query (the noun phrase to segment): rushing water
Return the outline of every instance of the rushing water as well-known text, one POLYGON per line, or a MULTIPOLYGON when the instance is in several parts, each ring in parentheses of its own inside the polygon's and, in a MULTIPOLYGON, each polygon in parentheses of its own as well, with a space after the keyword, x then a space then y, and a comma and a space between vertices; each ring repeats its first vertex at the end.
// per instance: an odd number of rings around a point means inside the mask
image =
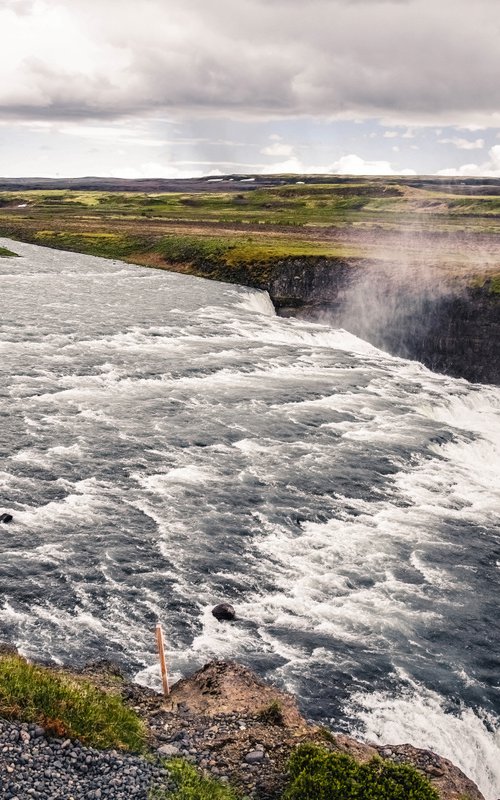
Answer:
POLYGON ((12 511, 15 523, 0 528, 0 639, 15 643, 24 654, 74 663, 105 656, 119 661, 146 683, 157 683, 153 629, 158 618, 164 624, 174 673, 180 675, 213 657, 237 658, 298 693, 307 715, 378 741, 415 743, 454 759, 492 799, 500 793, 500 717, 498 592, 500 580, 499 491, 498 487, 500 390, 433 374, 418 364, 389 356, 344 331, 276 317, 266 294, 233 286, 0 240, 23 257, 0 260, 0 376, 1 415, 0 511, 12 511), (237 607, 238 622, 218 623, 209 612, 213 604, 226 599, 237 607))

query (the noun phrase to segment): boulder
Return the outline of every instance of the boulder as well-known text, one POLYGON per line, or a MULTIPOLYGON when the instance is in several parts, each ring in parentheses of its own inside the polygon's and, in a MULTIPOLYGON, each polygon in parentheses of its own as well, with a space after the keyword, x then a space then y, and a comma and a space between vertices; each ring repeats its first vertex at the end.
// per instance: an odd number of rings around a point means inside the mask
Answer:
POLYGON ((1 514, 0 515, 0 523, 10 523, 13 519, 12 515, 8 513, 3 513, 1 514))
POLYGON ((222 603, 217 605, 212 609, 212 613, 215 618, 219 621, 231 621, 235 619, 236 615, 235 610, 233 606, 227 603, 222 603))

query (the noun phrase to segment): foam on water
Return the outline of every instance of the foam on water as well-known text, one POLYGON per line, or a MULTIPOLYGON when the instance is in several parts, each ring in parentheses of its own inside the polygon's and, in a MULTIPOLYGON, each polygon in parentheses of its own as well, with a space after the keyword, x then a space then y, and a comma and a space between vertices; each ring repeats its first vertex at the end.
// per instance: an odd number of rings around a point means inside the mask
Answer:
POLYGON ((266 293, 17 243, 20 260, 0 262, 4 314, 0 324, 1 508, 13 512, 16 522, 2 531, 0 637, 13 642, 29 655, 76 663, 102 656, 117 659, 143 683, 159 686, 152 631, 159 618, 165 627, 172 673, 178 677, 212 657, 240 659, 299 694, 306 714, 378 741, 407 740, 449 756, 476 779, 489 800, 500 793, 498 725, 500 702, 498 681, 500 634, 496 604, 500 582, 499 494, 500 390, 432 374, 419 364, 390 356, 345 331, 276 317, 266 293), (237 607, 238 621, 231 626, 216 622, 209 609, 222 599, 237 607))
POLYGON ((449 759, 475 781, 487 798, 496 798, 500 782, 500 761, 498 757, 500 746, 500 735, 497 718, 487 713, 460 706, 453 713, 445 707, 442 697, 423 686, 410 683, 408 689, 397 697, 383 693, 357 694, 353 696, 352 702, 361 724, 356 731, 359 736, 375 743, 400 742, 432 750, 449 759))

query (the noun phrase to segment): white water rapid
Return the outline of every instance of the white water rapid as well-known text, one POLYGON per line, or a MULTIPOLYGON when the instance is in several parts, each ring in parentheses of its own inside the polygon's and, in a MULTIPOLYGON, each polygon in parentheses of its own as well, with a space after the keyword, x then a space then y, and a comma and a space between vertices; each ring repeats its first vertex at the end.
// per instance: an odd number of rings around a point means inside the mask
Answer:
POLYGON ((500 796, 499 681, 500 496, 499 492, 500 390, 431 373, 419 364, 390 356, 344 331, 275 316, 267 294, 162 271, 0 240, 22 257, 0 259, 0 511, 13 513, 13 523, 0 526, 0 640, 11 642, 29 656, 73 663, 103 657, 117 659, 142 682, 157 685, 153 629, 158 618, 163 623, 174 673, 179 676, 213 657, 239 659, 298 694, 307 715, 373 740, 395 743, 409 741, 449 757, 475 780, 489 800, 500 796), (223 599, 236 605, 238 620, 231 625, 216 622, 209 609, 223 599))

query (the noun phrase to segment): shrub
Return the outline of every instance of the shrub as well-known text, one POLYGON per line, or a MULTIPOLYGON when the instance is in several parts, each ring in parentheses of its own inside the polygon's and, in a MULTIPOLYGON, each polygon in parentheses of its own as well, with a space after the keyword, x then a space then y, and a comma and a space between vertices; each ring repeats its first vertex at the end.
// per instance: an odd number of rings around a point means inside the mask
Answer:
POLYGON ((412 766, 384 761, 377 757, 366 763, 358 763, 350 756, 343 754, 330 752, 312 743, 299 746, 289 761, 290 782, 283 800, 438 800, 438 795, 428 781, 412 766))
POLYGON ((154 787, 149 794, 149 800, 236 800, 236 795, 233 789, 211 778, 206 778, 192 765, 181 759, 174 759, 165 763, 165 768, 169 772, 175 786, 174 790, 154 787))
POLYGON ((116 747, 137 751, 142 749, 145 739, 144 727, 138 716, 125 706, 120 696, 102 691, 87 681, 74 679, 45 667, 31 664, 17 655, 0 656, 0 716, 39 724, 53 735, 79 739, 86 744, 102 748, 116 747))

